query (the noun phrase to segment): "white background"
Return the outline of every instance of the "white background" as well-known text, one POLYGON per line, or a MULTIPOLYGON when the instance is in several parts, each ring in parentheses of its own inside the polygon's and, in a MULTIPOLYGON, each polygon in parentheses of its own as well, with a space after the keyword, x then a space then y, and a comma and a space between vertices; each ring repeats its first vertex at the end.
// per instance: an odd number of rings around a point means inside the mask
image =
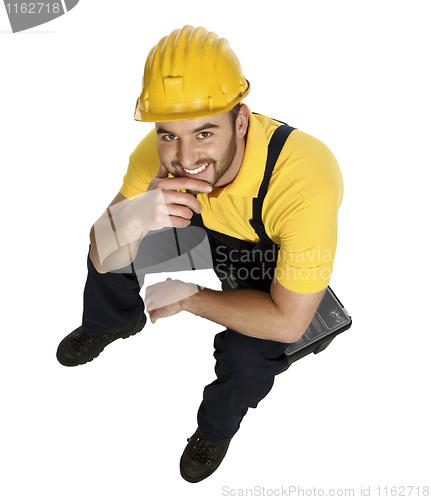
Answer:
MULTIPOLYGON (((354 489, 358 498, 361 487, 414 486, 430 484, 429 328, 429 175, 430 95, 428 2, 372 1, 298 1, 234 2, 82 0, 70 13, 27 32, 12 34, 4 8, 0 7, 0 66, 2 282, 1 367, 1 497, 7 499, 68 499, 218 498, 256 487, 254 493, 282 494, 280 487, 354 489), (152 125, 134 122, 133 115, 147 53, 161 37, 186 24, 201 25, 229 39, 253 88, 246 102, 253 110, 285 121, 325 141, 340 162, 345 182, 345 196, 340 212, 338 249, 331 285, 354 319, 352 328, 338 337, 322 354, 307 356, 278 378, 270 395, 246 416, 220 469, 206 481, 192 486, 179 476, 178 463, 187 439, 196 429, 196 415, 204 386, 213 380, 212 341, 220 326, 184 313, 148 326, 134 338, 111 345, 95 362, 69 369, 58 364, 54 354, 60 340, 80 324, 89 229, 121 187, 130 154, 152 125)), ((209 286, 218 286, 210 271, 194 279, 209 286)))

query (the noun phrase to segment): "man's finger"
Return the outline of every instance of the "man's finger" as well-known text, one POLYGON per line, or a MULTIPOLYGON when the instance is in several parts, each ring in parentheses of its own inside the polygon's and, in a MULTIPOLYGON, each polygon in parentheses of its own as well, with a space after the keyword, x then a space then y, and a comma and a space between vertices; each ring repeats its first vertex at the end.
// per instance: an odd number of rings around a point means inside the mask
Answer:
POLYGON ((177 228, 181 228, 189 226, 191 222, 189 219, 185 219, 180 217, 172 216, 170 216, 170 227, 177 228))
MULTIPOLYGON (((174 177, 170 178, 164 179, 158 183, 157 187, 162 189, 171 190, 187 190, 200 192, 204 192, 208 193, 212 191, 212 186, 207 182, 202 180, 194 179, 187 177, 174 177)), ((160 177, 159 175, 156 177, 160 177)))
POLYGON ((193 215, 193 212, 198 213, 202 213, 202 208, 198 200, 194 199, 196 201, 190 201, 190 199, 186 197, 181 198, 177 196, 166 196, 167 200, 165 201, 167 210, 169 216, 174 216, 181 217, 185 219, 191 219, 193 215))
POLYGON ((165 204, 167 208, 169 215, 173 215, 183 217, 187 217, 187 210, 181 209, 181 206, 192 210, 196 213, 202 213, 202 207, 199 201, 193 195, 189 193, 185 193, 177 191, 170 191, 165 190, 163 193, 165 204), (173 205, 178 205, 177 209, 173 205))
POLYGON ((148 312, 150 319, 151 323, 154 324, 156 320, 155 314, 155 310, 151 310, 146 311, 148 312))

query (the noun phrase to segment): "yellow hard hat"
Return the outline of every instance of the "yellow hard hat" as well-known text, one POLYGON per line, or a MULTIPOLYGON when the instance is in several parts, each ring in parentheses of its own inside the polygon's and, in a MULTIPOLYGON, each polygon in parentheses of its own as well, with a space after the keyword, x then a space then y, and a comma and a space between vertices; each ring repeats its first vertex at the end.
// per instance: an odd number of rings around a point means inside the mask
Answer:
POLYGON ((239 60, 231 48, 228 41, 202 27, 187 26, 176 30, 164 38, 150 51, 146 62, 141 96, 137 100, 135 111, 135 120, 147 122, 163 122, 195 119, 227 112, 242 100, 250 92, 250 85, 243 75, 239 60))

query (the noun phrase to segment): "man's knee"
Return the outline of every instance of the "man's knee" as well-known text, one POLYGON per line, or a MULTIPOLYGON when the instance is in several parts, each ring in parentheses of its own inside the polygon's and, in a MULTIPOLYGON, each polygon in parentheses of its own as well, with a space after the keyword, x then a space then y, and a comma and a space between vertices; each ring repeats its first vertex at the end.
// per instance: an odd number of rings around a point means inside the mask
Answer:
POLYGON ((216 336, 215 346, 216 350, 215 355, 216 359, 233 373, 238 377, 247 378, 251 379, 260 377, 262 368, 265 369, 266 361, 259 347, 259 342, 255 338, 243 335, 231 330, 227 330, 216 336))
POLYGON ((281 367, 286 361, 285 350, 286 346, 280 343, 248 336, 239 333, 231 330, 227 330, 216 335, 214 344, 215 350, 215 357, 219 362, 229 365, 232 371, 239 375, 253 379, 257 379, 271 372, 278 373, 281 367))

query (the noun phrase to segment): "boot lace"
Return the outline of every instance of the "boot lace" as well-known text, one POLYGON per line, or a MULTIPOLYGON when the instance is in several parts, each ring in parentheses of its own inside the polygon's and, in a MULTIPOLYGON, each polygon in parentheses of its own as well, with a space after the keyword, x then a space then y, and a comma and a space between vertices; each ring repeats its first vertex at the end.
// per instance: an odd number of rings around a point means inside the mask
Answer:
POLYGON ((85 352, 89 346, 94 343, 99 343, 102 338, 107 334, 95 335, 90 336, 83 332, 80 333, 80 334, 71 340, 71 342, 74 346, 77 352, 85 352))
MULTIPOLYGON (((196 443, 193 448, 194 450, 191 456, 200 460, 208 466, 212 465, 211 459, 215 459, 214 451, 218 451, 219 447, 215 444, 207 440, 202 437, 196 437, 196 443)), ((190 441, 191 437, 187 440, 190 441)))

